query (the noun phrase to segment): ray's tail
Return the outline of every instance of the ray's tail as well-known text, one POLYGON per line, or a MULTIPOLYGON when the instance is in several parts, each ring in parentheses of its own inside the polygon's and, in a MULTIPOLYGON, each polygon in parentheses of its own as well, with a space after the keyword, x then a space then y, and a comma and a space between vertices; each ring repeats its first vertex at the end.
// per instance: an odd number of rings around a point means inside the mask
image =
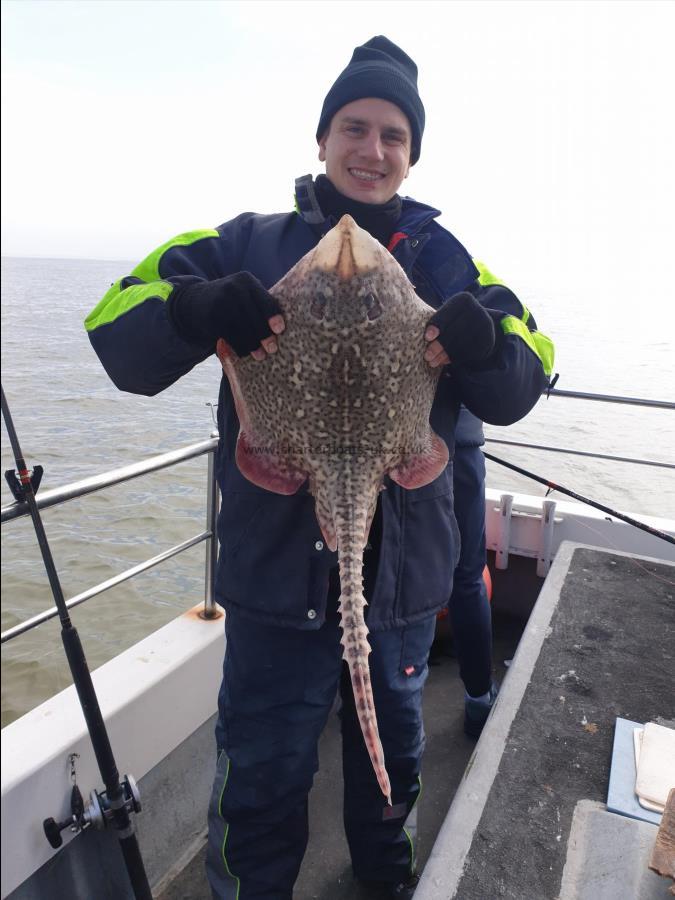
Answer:
POLYGON ((368 630, 364 620, 365 598, 363 592, 363 525, 358 528, 350 527, 338 528, 338 544, 341 591, 339 608, 343 633, 341 641, 344 648, 343 658, 348 663, 357 714, 368 752, 380 787, 391 806, 391 790, 389 778, 385 766, 384 755, 378 729, 368 659, 371 649, 367 638, 368 630))

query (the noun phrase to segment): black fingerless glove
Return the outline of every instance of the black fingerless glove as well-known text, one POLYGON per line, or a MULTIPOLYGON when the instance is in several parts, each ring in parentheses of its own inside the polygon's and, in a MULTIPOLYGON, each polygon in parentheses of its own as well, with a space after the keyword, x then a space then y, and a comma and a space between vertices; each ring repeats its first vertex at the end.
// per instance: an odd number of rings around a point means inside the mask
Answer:
POLYGON ((218 339, 222 337, 240 357, 244 357, 259 347, 262 340, 271 335, 268 319, 283 312, 274 298, 251 273, 243 271, 219 279, 175 287, 167 302, 167 313, 174 328, 182 339, 209 349, 214 349, 218 339))
POLYGON ((437 339, 453 364, 475 364, 483 362, 491 355, 495 348, 496 339, 494 322, 489 312, 469 292, 461 292, 449 298, 431 318, 428 324, 437 326, 440 333, 437 339))

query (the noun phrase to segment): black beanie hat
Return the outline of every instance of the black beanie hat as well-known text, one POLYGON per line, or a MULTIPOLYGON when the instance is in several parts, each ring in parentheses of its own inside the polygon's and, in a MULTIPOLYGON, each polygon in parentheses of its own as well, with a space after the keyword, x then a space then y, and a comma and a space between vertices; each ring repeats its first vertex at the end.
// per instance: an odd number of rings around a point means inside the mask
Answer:
POLYGON ((323 137, 334 115, 345 105, 359 99, 374 97, 392 102, 404 112, 410 123, 412 135, 411 164, 416 163, 420 155, 421 141, 425 123, 425 111, 417 90, 417 66, 407 54, 384 36, 376 36, 363 45, 355 48, 350 63, 338 77, 325 98, 316 135, 318 141, 323 137))

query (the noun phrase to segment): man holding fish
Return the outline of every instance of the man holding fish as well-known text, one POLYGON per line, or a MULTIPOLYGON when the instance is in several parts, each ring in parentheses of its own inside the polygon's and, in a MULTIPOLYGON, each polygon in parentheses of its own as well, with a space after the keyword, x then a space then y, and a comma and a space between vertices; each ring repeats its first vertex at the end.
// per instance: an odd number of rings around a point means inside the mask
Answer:
POLYGON ((307 798, 318 764, 317 743, 339 690, 342 700, 344 819, 355 877, 379 896, 411 898, 417 881, 412 840, 424 737, 421 700, 437 613, 448 603, 460 545, 452 498, 452 460, 455 426, 461 403, 482 420, 507 425, 528 413, 544 390, 552 364, 552 346, 514 294, 479 269, 459 242, 435 221, 440 212, 396 193, 420 155, 425 118, 414 61, 381 35, 358 48, 325 97, 316 136, 327 175, 296 180, 296 211, 274 215, 244 214, 214 230, 185 233, 164 245, 112 287, 86 321, 91 341, 113 381, 123 390, 156 394, 217 350, 224 367, 218 410, 220 441, 216 471, 222 495, 216 597, 225 610, 227 643, 216 733, 218 760, 209 817, 208 875, 215 899, 290 900, 308 841, 307 798))

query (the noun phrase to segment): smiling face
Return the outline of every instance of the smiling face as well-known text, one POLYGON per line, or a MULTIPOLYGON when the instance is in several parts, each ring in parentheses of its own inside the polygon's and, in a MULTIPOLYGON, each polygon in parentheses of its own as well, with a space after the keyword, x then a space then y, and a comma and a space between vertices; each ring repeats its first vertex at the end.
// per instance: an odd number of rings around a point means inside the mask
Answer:
POLYGON ((326 164, 326 175, 337 190, 348 198, 366 203, 381 204, 391 199, 409 173, 411 150, 411 129, 407 118, 400 108, 388 101, 377 98, 365 98, 350 103, 341 108, 332 119, 329 129, 319 142, 319 159, 326 164))

